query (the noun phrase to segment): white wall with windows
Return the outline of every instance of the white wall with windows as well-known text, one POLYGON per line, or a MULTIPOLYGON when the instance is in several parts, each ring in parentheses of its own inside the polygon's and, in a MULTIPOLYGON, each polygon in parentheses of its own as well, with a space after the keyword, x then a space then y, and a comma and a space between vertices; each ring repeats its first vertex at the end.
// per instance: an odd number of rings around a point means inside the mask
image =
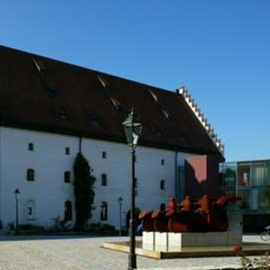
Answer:
MULTIPOLYGON (((15 197, 14 192, 17 187, 20 191, 19 197, 19 223, 24 224, 28 223, 45 226, 53 226, 58 218, 64 219, 65 215, 75 220, 73 185, 73 162, 79 150, 80 141, 78 137, 19 129, 0 127, 0 218, 5 226, 15 221, 15 197), (28 169, 34 170, 34 176, 29 181, 28 169), (69 212, 72 207, 72 213, 69 212)), ((119 210, 118 197, 123 197, 122 214, 122 224, 125 225, 127 214, 130 208, 131 159, 129 147, 125 144, 82 138, 81 143, 81 150, 93 170, 92 174, 96 177, 95 190, 95 207, 91 222, 104 222, 119 227, 119 210), (107 209, 104 209, 105 201, 107 209)), ((169 197, 175 195, 175 165, 184 165, 184 159, 191 155, 186 153, 176 153, 172 151, 138 146, 136 153, 136 170, 137 186, 136 207, 145 210, 159 209, 162 203, 167 204, 169 197), (164 181, 164 185, 161 189, 161 181, 164 181)))

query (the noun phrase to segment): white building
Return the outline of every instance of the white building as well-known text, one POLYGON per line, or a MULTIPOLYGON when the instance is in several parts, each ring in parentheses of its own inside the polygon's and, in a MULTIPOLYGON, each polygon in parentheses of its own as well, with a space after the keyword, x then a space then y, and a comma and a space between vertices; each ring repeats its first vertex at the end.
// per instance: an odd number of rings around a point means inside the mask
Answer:
POLYGON ((170 196, 178 196, 181 178, 178 168, 182 166, 186 157, 193 155, 209 154, 223 159, 223 146, 190 96, 185 89, 172 92, 98 72, 27 53, 0 46, 0 214, 0 218, 4 227, 15 222, 16 210, 14 191, 19 188, 19 224, 32 224, 52 227, 56 218, 65 219, 65 209, 72 207, 72 220, 75 220, 73 185, 73 162, 79 150, 88 160, 96 178, 95 189, 95 207, 91 222, 104 222, 119 227, 119 212, 118 197, 123 197, 123 208, 122 219, 125 226, 130 204, 130 177, 131 167, 130 154, 121 124, 128 114, 129 108, 134 107, 143 124, 143 131, 136 154, 136 170, 137 186, 136 207, 145 210, 158 209, 162 203, 167 203, 170 196), (101 206, 107 206, 107 217, 101 217, 101 206))

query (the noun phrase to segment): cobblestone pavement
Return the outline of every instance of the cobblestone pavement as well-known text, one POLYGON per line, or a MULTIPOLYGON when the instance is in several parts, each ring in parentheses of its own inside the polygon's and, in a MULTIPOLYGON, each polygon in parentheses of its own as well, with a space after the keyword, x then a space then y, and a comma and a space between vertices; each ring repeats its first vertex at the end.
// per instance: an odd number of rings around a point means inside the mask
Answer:
MULTIPOLYGON (((118 270, 127 269, 128 255, 124 253, 112 251, 101 248, 103 242, 128 240, 127 238, 111 237, 95 237, 69 236, 2 236, 0 238, 0 270, 104 270, 113 269, 118 270)), ((161 260, 157 260, 140 257, 138 257, 137 263, 138 268, 151 269, 177 269, 186 270, 192 266, 198 266, 204 269, 204 266, 216 266, 217 268, 224 265, 234 265, 239 264, 239 258, 234 257, 208 258, 201 258, 161 260)), ((246 236, 243 240, 254 241, 259 241, 259 236, 246 236)))

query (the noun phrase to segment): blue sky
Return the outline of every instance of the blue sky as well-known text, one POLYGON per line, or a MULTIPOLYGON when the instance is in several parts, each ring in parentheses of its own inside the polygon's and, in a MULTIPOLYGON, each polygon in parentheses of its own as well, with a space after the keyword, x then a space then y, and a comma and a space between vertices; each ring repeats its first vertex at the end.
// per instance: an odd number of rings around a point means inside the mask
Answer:
POLYGON ((134 1, 118 0, 101 0, 97 1, 79 0, 74 1, 50 0, 37 1, 23 0, 1 0, 0 5, 0 44, 32 52, 153 85, 172 90, 185 84, 225 144, 226 160, 240 160, 270 158, 270 15, 270 0, 226 0, 221 1, 211 0, 169 0, 138 0, 134 1))

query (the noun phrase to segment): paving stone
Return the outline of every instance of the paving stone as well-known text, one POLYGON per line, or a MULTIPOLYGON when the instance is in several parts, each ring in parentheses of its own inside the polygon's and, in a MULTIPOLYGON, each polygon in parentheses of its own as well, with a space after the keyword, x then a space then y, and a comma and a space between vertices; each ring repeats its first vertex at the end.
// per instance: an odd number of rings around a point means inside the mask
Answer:
MULTIPOLYGON (((124 253, 108 250, 101 248, 103 242, 118 241, 128 240, 128 238, 110 237, 93 237, 71 236, 8 236, 0 235, 0 269, 3 270, 104 270, 113 269, 118 270, 127 269, 128 261, 128 255, 124 253)), ((163 260, 159 260, 137 257, 137 263, 138 269, 151 270, 162 270, 200 270, 219 269, 226 266, 240 266, 240 259, 236 257, 202 258, 192 258, 163 260)), ((250 236, 246 239, 256 242, 259 241, 259 236, 250 236)))

